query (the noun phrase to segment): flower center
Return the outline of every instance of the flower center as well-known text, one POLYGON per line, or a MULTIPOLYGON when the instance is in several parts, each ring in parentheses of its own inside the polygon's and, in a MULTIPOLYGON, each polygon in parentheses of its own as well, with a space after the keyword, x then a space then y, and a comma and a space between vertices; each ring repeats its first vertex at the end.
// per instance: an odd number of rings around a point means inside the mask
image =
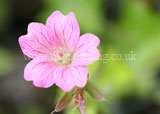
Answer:
POLYGON ((60 47, 61 48, 55 48, 53 53, 52 56, 53 61, 57 64, 61 66, 67 66, 71 64, 72 62, 73 57, 73 53, 65 49, 60 47))

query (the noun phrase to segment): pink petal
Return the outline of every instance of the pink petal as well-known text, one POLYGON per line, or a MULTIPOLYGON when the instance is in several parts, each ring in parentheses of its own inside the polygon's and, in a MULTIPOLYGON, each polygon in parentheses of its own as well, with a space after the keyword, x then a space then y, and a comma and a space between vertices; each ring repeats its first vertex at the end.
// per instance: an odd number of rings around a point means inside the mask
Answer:
POLYGON ((40 55, 41 55, 47 54, 52 51, 53 47, 54 43, 55 44, 54 42, 50 40, 50 36, 49 36, 48 32, 50 32, 47 27, 46 28, 43 24, 37 23, 30 23, 28 27, 28 34, 26 35, 21 36, 19 39, 19 43, 24 54, 32 58, 34 58, 40 55))
POLYGON ((100 41, 95 35, 91 34, 87 33, 89 34, 85 34, 81 36, 78 43, 76 52, 74 56, 74 61, 73 59, 72 65, 87 65, 92 63, 96 61, 96 59, 97 61, 100 55, 98 50, 97 47, 99 45, 100 41))
POLYGON ((42 87, 47 88, 53 85, 54 84, 54 80, 53 75, 55 67, 54 67, 52 63, 47 60, 49 60, 48 58, 44 56, 39 56, 41 57, 38 57, 34 59, 26 65, 24 72, 24 76, 25 80, 29 81, 33 81, 33 84, 38 87, 42 87))
POLYGON ((78 40, 80 32, 79 26, 77 22, 76 18, 73 13, 70 13, 66 16, 64 16, 61 12, 57 11, 56 11, 49 17, 48 17, 46 25, 48 28, 52 30, 52 35, 56 40, 57 44, 59 44, 63 46, 65 46, 69 48, 74 48, 74 47, 76 44, 78 40))
POLYGON ((54 74, 54 78, 56 85, 62 89, 63 90, 67 92, 71 91, 75 86, 82 88, 86 85, 88 77, 88 71, 86 67, 84 66, 76 66, 72 67, 73 66, 69 67, 60 67, 56 69, 55 70, 54 74))

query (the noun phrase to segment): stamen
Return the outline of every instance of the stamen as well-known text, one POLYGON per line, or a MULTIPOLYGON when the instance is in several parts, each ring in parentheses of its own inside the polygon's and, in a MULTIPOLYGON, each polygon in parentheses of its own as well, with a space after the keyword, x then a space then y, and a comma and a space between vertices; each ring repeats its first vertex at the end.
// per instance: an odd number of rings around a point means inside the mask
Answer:
POLYGON ((55 49, 52 56, 54 62, 59 65, 62 66, 66 66, 70 65, 72 61, 73 53, 72 53, 69 51, 61 47, 57 48, 56 47, 56 51, 55 49))

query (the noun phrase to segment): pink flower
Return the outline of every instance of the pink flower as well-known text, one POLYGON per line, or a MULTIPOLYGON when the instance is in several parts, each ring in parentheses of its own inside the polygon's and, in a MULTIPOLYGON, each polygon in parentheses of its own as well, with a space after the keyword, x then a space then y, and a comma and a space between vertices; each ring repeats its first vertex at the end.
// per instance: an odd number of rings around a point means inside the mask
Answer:
POLYGON ((86 66, 96 61, 99 57, 99 52, 97 48, 100 42, 98 38, 94 35, 89 33, 84 35, 80 36, 80 31, 79 26, 75 17, 73 13, 69 13, 69 14, 65 16, 59 11, 55 11, 52 15, 48 17, 46 25, 39 23, 33 22, 28 25, 28 32, 26 35, 20 36, 19 41, 20 46, 24 54, 33 59, 33 60, 28 63, 25 68, 24 73, 24 78, 28 81, 33 81, 34 86, 40 87, 47 88, 55 84, 63 90, 69 92, 75 86, 82 88, 86 85, 88 77, 88 71, 86 66))

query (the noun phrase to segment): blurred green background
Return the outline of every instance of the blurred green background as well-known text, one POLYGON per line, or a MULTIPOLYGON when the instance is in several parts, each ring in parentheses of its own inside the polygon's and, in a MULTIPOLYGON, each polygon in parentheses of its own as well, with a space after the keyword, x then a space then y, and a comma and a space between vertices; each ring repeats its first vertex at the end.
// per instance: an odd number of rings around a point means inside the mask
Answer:
MULTIPOLYGON (((23 78, 23 71, 25 66, 29 61, 23 55, 18 43, 18 37, 21 35, 26 34, 28 24, 34 21, 44 23, 47 18, 53 11, 58 10, 67 15, 70 12, 74 12, 79 23, 81 31, 81 34, 88 33, 92 33, 96 35, 100 38, 101 42, 100 46, 98 47, 101 53, 101 58, 93 64, 88 66, 88 68, 90 75, 89 79, 92 80, 97 87, 112 104, 107 103, 94 100, 86 93, 85 96, 87 100, 87 114, 160 114, 160 0, 0 0, 0 114, 49 114, 54 108, 59 99, 63 96, 64 92, 59 89, 55 85, 47 89, 37 88, 32 85, 32 82, 26 82, 23 78)), ((78 114, 78 111, 72 111, 72 107, 70 107, 65 110, 56 114, 78 114)))

